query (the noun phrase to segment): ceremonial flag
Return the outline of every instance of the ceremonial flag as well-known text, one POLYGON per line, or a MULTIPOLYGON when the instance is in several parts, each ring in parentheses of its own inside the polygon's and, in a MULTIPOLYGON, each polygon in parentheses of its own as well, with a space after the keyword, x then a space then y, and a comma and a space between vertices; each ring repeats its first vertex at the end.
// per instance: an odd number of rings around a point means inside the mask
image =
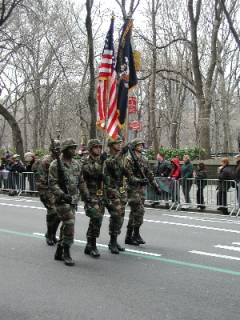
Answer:
POLYGON ((117 106, 119 115, 118 118, 120 126, 124 126, 127 109, 128 101, 128 90, 135 86, 137 84, 137 80, 131 43, 131 35, 133 23, 133 19, 127 19, 123 27, 121 36, 119 44, 117 59, 116 69, 118 76, 118 89, 117 106))
POLYGON ((109 30, 106 37, 103 51, 99 68, 98 80, 97 89, 97 126, 102 129, 106 131, 110 137, 115 138, 119 130, 118 125, 117 99, 116 86, 117 85, 116 78, 115 62, 114 51, 113 35, 114 25, 114 18, 112 18, 109 30))

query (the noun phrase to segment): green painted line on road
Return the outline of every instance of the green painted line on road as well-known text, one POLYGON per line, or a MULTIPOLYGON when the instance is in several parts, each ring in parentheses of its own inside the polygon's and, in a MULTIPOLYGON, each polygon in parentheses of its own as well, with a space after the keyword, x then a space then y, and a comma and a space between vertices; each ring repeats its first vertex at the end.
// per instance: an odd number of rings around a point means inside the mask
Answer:
POLYGON ((38 235, 30 234, 22 232, 14 231, 5 229, 1 229, 0 227, 0 232, 4 233, 11 234, 19 236, 27 237, 31 238, 35 238, 42 239, 43 237, 38 235))
POLYGON ((193 263, 179 260, 171 259, 167 258, 142 255, 137 253, 124 252, 125 255, 138 256, 139 258, 139 256, 145 259, 154 260, 155 260, 171 264, 180 265, 188 267, 200 269, 204 269, 210 271, 218 272, 222 273, 229 274, 237 276, 240 276, 240 272, 223 268, 214 267, 206 265, 198 264, 193 263))
MULTIPOLYGON (((191 262, 184 261, 166 258, 153 256, 147 256, 145 253, 144 255, 140 253, 130 252, 125 251, 125 252, 121 253, 125 255, 140 257, 149 260, 153 260, 167 263, 177 265, 193 268, 197 269, 201 269, 210 271, 228 274, 236 276, 240 276, 240 272, 228 269, 215 267, 207 265, 191 263, 191 262)), ((43 239, 43 236, 21 232, 14 231, 5 229, 0 229, 0 232, 3 233, 9 234, 26 237, 32 238, 43 239)), ((85 246, 85 244, 76 243, 75 245, 80 246, 85 246)))

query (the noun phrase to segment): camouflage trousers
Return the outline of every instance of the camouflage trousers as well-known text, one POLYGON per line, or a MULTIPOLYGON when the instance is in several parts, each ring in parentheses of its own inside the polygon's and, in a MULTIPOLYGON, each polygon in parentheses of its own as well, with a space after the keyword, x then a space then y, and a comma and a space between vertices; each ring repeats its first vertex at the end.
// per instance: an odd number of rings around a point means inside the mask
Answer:
POLYGON ((74 236, 75 216, 77 206, 64 203, 61 204, 56 204, 57 214, 62 223, 61 225, 60 232, 59 243, 63 245, 67 245, 70 246, 73 244, 74 240, 74 236))
POLYGON ((87 232, 87 238, 98 238, 100 234, 100 231, 104 214, 104 206, 102 197, 92 196, 91 197, 91 202, 85 203, 84 210, 85 208, 86 215, 90 218, 89 222, 89 226, 87 232))
POLYGON ((55 199, 53 195, 48 191, 50 190, 47 190, 43 192, 41 191, 39 192, 41 201, 47 210, 46 219, 47 226, 51 228, 52 227, 57 223, 59 219, 58 218, 57 212, 55 204, 55 199))
POLYGON ((127 203, 127 196, 126 192, 124 192, 114 196, 115 197, 108 198, 108 202, 107 207, 108 210, 110 215, 109 230, 109 235, 117 236, 121 233, 121 229, 124 221, 125 212, 125 208, 127 203))
POLYGON ((143 187, 142 187, 138 189, 137 188, 129 190, 128 193, 128 203, 130 207, 129 221, 128 222, 127 228, 129 228, 140 227, 143 223, 144 212, 145 212, 144 206, 145 196, 144 198, 145 192, 145 191, 143 187))

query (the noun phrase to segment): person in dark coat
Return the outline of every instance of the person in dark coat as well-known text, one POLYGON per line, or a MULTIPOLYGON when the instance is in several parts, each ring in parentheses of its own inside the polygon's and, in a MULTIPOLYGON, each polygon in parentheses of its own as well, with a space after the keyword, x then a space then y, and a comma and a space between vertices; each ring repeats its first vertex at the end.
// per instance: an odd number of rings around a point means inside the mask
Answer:
POLYGON ((7 168, 10 172, 9 176, 8 176, 10 180, 10 185, 13 190, 11 191, 10 191, 9 195, 14 195, 18 189, 18 192, 20 189, 22 178, 20 174, 26 170, 26 169, 23 163, 20 159, 20 155, 16 154, 15 153, 12 157, 12 160, 10 164, 9 162, 9 167, 7 168))
POLYGON ((236 161, 236 165, 234 171, 234 179, 236 182, 237 197, 239 206, 240 208, 240 154, 239 154, 235 156, 236 161))
POLYGON ((232 171, 229 165, 229 159, 224 157, 221 161, 221 165, 218 169, 218 173, 217 200, 218 210, 220 210, 223 214, 228 215, 229 213, 227 207, 227 193, 231 186, 231 181, 228 181, 233 179, 233 176, 232 171))
POLYGON ((171 165, 170 161, 166 160, 165 158, 165 154, 163 153, 159 153, 157 156, 157 163, 154 169, 154 175, 158 177, 169 177, 170 173, 172 169, 172 165, 171 165))
POLYGON ((161 200, 165 200, 165 204, 166 208, 169 208, 169 192, 168 192, 164 190, 165 188, 168 189, 171 184, 171 180, 167 179, 170 175, 172 168, 171 162, 165 159, 165 155, 164 153, 160 153, 158 154, 157 155, 157 163, 155 167, 154 168, 154 175, 158 178, 158 182, 161 186, 159 187, 163 190, 162 191, 160 198, 161 200))
POLYGON ((190 160, 190 159, 189 155, 184 155, 183 158, 184 163, 183 164, 181 168, 181 177, 182 189, 184 196, 186 204, 190 204, 191 203, 190 196, 190 192, 192 185, 193 181, 190 179, 193 178, 193 166, 190 160))
POLYGON ((198 165, 198 167, 195 174, 195 178, 197 187, 197 208, 201 209, 199 210, 203 210, 205 209, 204 198, 204 189, 207 184, 207 180, 206 182, 207 176, 207 172, 205 168, 205 164, 202 162, 201 161, 198 165))

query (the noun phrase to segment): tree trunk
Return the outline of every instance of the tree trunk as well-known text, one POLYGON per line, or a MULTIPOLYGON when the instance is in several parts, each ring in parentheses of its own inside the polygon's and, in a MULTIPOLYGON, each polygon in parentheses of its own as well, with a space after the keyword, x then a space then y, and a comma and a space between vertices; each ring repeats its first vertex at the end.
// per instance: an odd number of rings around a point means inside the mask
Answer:
POLYGON ((17 154, 19 154, 23 160, 24 154, 23 142, 22 138, 21 131, 15 118, 0 104, 0 113, 6 120, 10 126, 12 130, 12 134, 13 146, 16 150, 17 154))
POLYGON ((41 111, 41 107, 40 88, 40 81, 39 77, 37 76, 38 77, 35 81, 34 86, 34 110, 33 129, 33 149, 36 150, 39 146, 39 123, 41 116, 40 117, 41 111))
POLYGON ((93 3, 93 0, 86 0, 86 6, 87 12, 86 21, 85 23, 87 32, 88 40, 88 51, 89 59, 88 59, 90 74, 90 80, 88 98, 88 103, 90 110, 90 138, 96 138, 96 119, 97 121, 96 114, 96 101, 95 94, 96 96, 95 87, 95 78, 94 57, 94 46, 93 39, 92 24, 91 11, 93 3))
POLYGON ((196 10, 193 9, 193 0, 188 0, 188 11, 190 20, 191 30, 191 43, 192 63, 192 67, 196 92, 196 96, 198 104, 199 110, 199 146, 205 150, 206 157, 210 156, 211 147, 210 142, 210 117, 211 113, 212 93, 212 84, 214 71, 216 66, 217 54, 217 50, 216 46, 218 31, 220 26, 221 20, 220 16, 221 12, 221 7, 218 0, 216 0, 214 5, 215 13, 211 37, 211 51, 205 84, 205 91, 203 88, 203 79, 200 66, 200 62, 198 44, 198 37, 197 30, 199 19, 200 18, 202 1, 201 0, 197 0, 196 5, 196 10))
POLYGON ((156 115, 155 111, 156 107, 156 68, 157 64, 156 37, 156 16, 157 8, 156 10, 155 0, 152 0, 152 13, 151 11, 152 19, 152 25, 153 41, 152 54, 151 73, 150 94, 149 98, 150 116, 150 125, 152 133, 153 142, 153 146, 155 154, 157 154, 159 150, 159 142, 157 130, 156 125, 156 115))
POLYGON ((25 82, 24 89, 23 106, 23 119, 24 117, 23 130, 24 146, 24 150, 28 150, 28 144, 27 127, 27 118, 28 120, 27 111, 27 103, 26 88, 26 84, 25 82))
POLYGON ((209 105, 203 104, 205 105, 200 105, 199 110, 199 117, 198 121, 199 125, 198 124, 199 132, 199 147, 203 148, 205 151, 206 157, 209 157, 210 155, 211 146, 210 141, 210 117, 211 109, 209 105))

